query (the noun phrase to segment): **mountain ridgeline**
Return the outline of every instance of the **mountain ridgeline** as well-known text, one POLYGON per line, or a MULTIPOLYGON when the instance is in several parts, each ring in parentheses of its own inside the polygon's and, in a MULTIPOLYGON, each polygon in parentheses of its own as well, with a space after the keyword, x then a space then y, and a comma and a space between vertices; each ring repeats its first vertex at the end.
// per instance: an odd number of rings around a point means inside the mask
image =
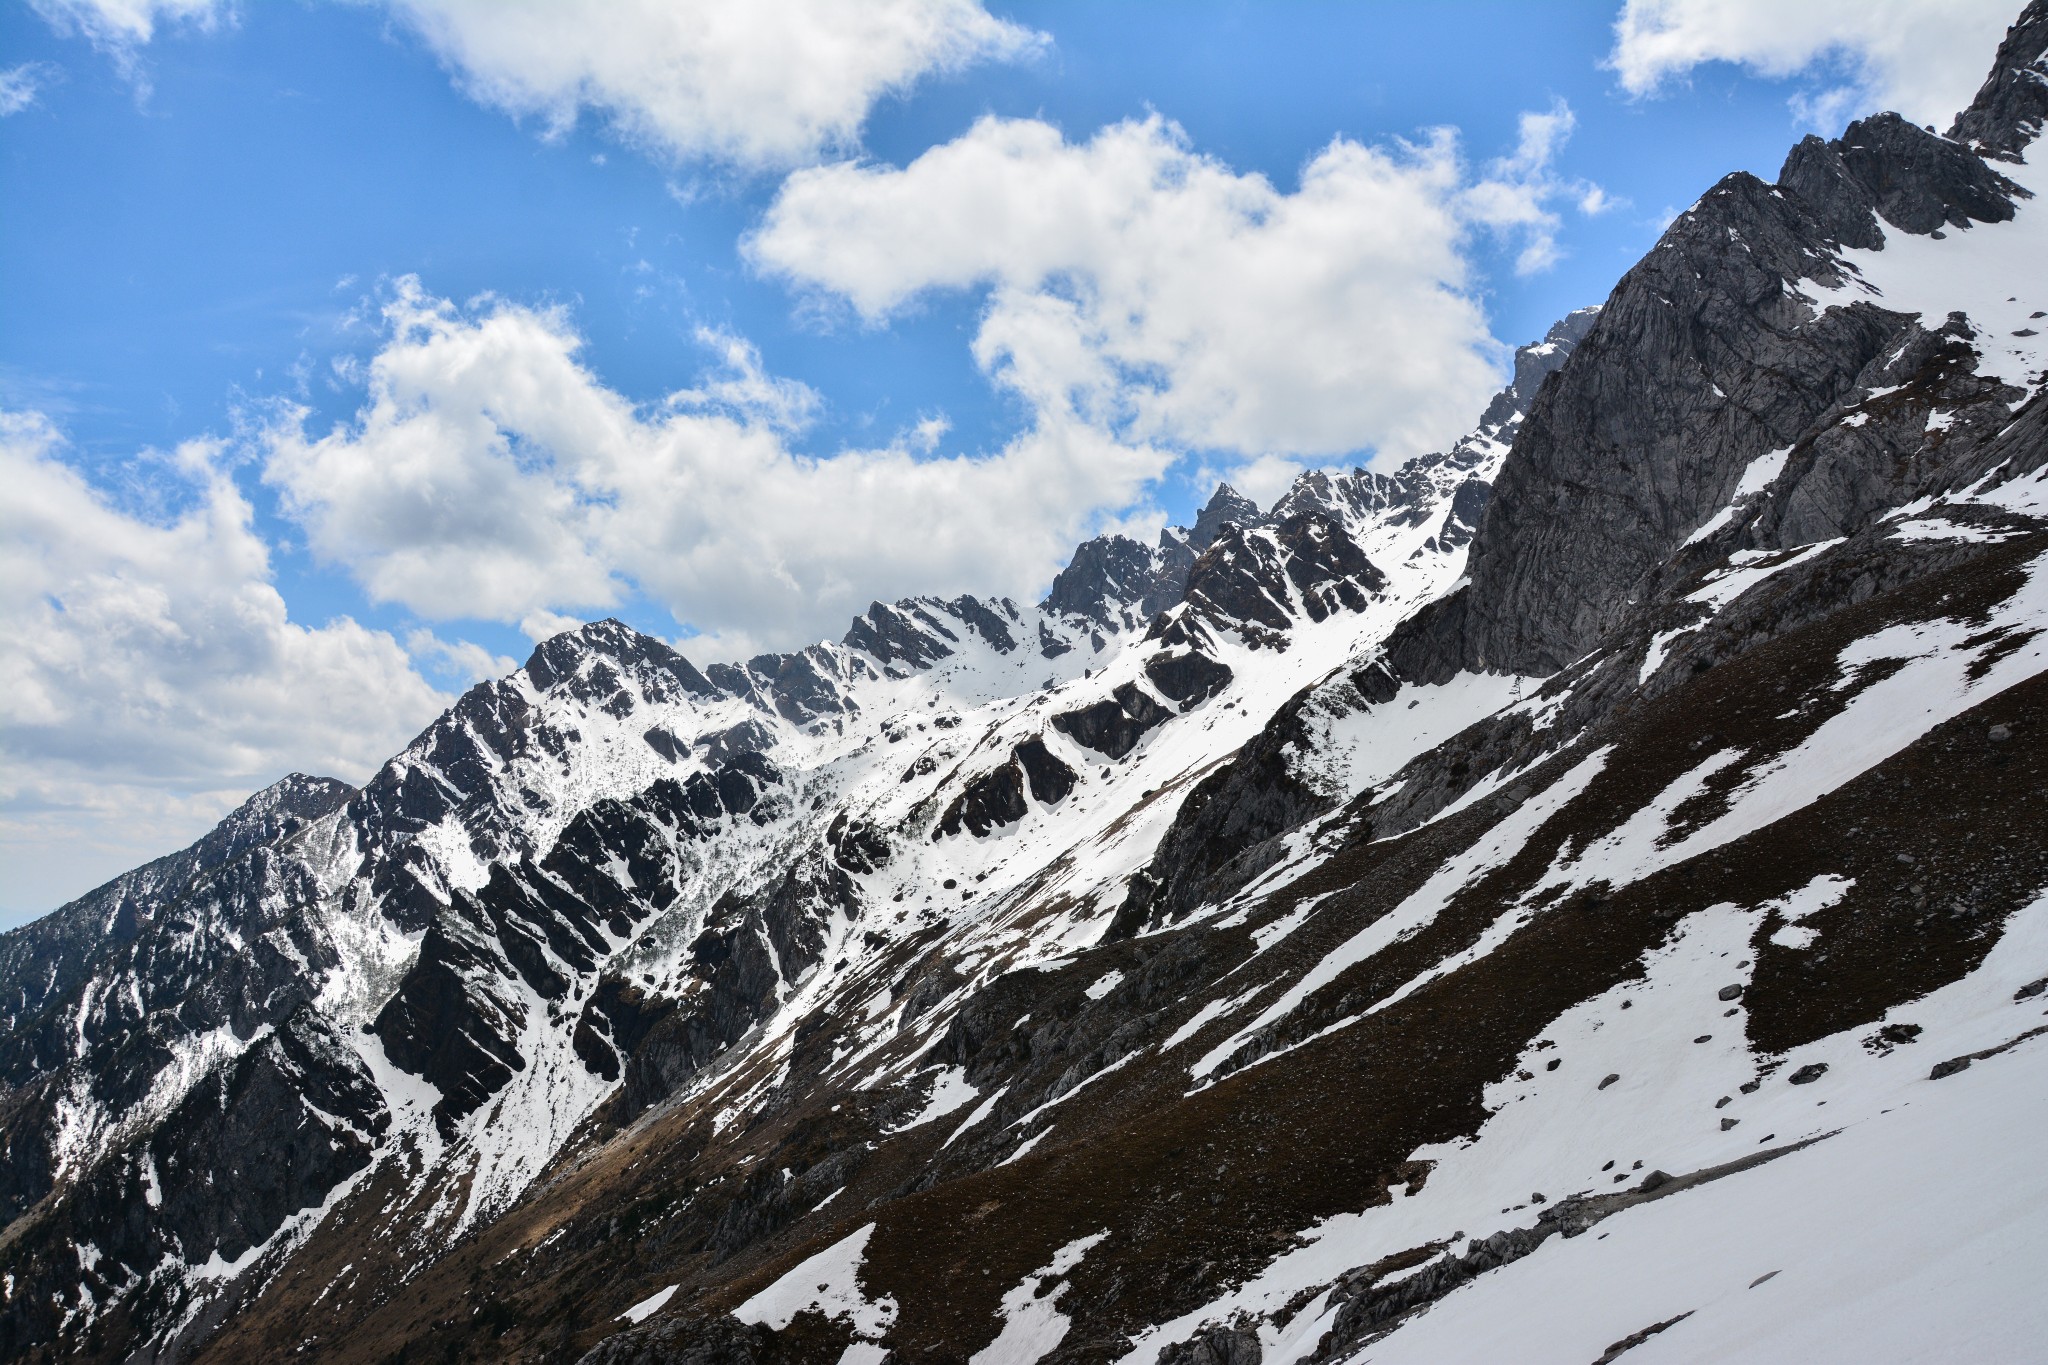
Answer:
POLYGON ((0 940, 0 1355, 25 1361, 1040 1362, 1243 1365, 1360 1360, 1786 1358, 1823 1341, 1841 1358, 2025 1359, 2048 1322, 2029 1274, 2048 1245, 2048 1186, 2034 1167, 2048 1069, 2048 179, 2034 142, 2048 114, 2048 0, 2011 28, 1982 91, 1944 136, 1885 114, 1795 146, 1775 184, 1733 174, 1681 215, 1608 297, 1529 346, 1469 437, 1393 472, 1307 473, 1268 509, 1221 486, 1190 527, 1087 541, 1036 606, 964 596, 872 604, 838 641, 706 668, 613 620, 547 639, 515 674, 474 687, 360 788, 298 774, 253 797, 207 836, 0 940))

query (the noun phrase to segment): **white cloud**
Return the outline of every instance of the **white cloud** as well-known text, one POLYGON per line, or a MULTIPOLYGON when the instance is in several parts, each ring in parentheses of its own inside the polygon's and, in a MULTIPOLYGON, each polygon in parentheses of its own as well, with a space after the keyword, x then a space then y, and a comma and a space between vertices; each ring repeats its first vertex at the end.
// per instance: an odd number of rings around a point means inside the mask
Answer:
POLYGON ((7 117, 24 111, 33 105, 47 77, 47 71, 41 63, 30 62, 0 71, 0 117, 7 117))
POLYGON ((712 378, 657 405, 635 406, 579 364, 579 340, 563 313, 488 300, 461 310, 404 280, 387 304, 387 341, 368 366, 368 400, 352 422, 321 435, 305 431, 305 413, 292 408, 264 434, 264 473, 320 558, 345 567, 376 600, 399 602, 429 618, 490 617, 545 632, 565 610, 601 611, 635 589, 728 648, 795 644, 838 632, 870 599, 936 591, 1019 592, 1044 584, 1102 511, 1130 506, 1173 459, 1172 451, 1112 437, 1060 402, 1044 404, 1031 427, 990 457, 929 457, 902 444, 811 459, 790 450, 785 433, 808 412, 808 391, 765 375, 751 348, 719 333, 706 336, 722 364, 712 378))
POLYGON ((2018 8, 2014 0, 1773 0, 1629 0, 1616 22, 1616 43, 1608 61, 1631 94, 1651 94, 1705 62, 1737 63, 1771 79, 1814 74, 1821 84, 1792 98, 1800 121, 1831 130, 1850 117, 1888 107, 1918 122, 1943 127, 1971 99, 1987 72, 1998 42, 2018 8))
POLYGON ((205 33, 234 18, 234 0, 29 0, 30 4, 59 34, 84 36, 96 48, 111 57, 119 73, 133 85, 137 99, 146 101, 152 91, 140 54, 163 26, 181 26, 205 33))
POLYGON ((1042 412, 1067 407, 1106 431, 1242 455, 1346 453, 1372 447, 1393 458, 1436 446, 1465 428, 1498 381, 1499 354, 1476 295, 1466 247, 1475 228, 1505 233, 1523 244, 1522 266, 1535 270, 1554 258, 1555 198, 1585 194, 1554 175, 1552 161, 1572 125, 1565 105, 1524 118, 1520 147, 1474 177, 1449 130, 1380 148, 1338 138, 1306 164, 1292 193, 1191 151, 1178 127, 1158 117, 1116 124, 1077 144, 1043 121, 988 118, 901 168, 847 162, 799 171, 788 179, 745 249, 758 269, 843 300, 872 324, 912 305, 925 291, 988 289, 988 302, 973 349, 980 365, 1042 412))
POLYGON ((161 24, 186 24, 209 30, 234 12, 231 0, 29 0, 32 7, 60 32, 80 34, 103 50, 128 53, 151 42, 161 24))
POLYGON ((0 657, 0 836, 9 869, 8 910, 45 909, 128 867, 188 842, 249 792, 295 768, 360 781, 449 702, 412 669, 396 640, 344 617, 314 629, 292 622, 271 580, 268 549, 251 525, 251 510, 206 444, 187 444, 154 473, 186 508, 163 520, 134 516, 112 505, 58 458, 59 433, 40 415, 0 412, 0 621, 9 648, 0 657))
POLYGON ((1611 205, 1602 188, 1589 182, 1563 179, 1554 170, 1554 162, 1576 128, 1576 117, 1564 99, 1556 98, 1549 110, 1525 112, 1518 119, 1518 140, 1515 152, 1489 162, 1484 176, 1461 192, 1457 206, 1465 219, 1498 232, 1518 234, 1524 244, 1516 259, 1517 274, 1529 275, 1552 267, 1561 257, 1556 238, 1561 218, 1550 206, 1555 200, 1566 199, 1588 216, 1603 212, 1611 205))
MULTIPOLYGON (((673 160, 707 160, 747 169, 787 167, 855 146, 867 116, 878 100, 907 91, 926 76, 956 72, 981 62, 1023 60, 1048 46, 1045 35, 991 15, 979 0, 564 0, 511 4, 500 0, 352 0, 387 11, 422 39, 472 98, 517 117, 538 119, 549 136, 564 134, 589 110, 634 144, 673 160)), ((234 0, 29 0, 55 29, 87 37, 147 93, 139 54, 167 23, 209 30, 236 15, 234 0)))
MULTIPOLYGON (((493 654, 482 646, 466 640, 446 640, 426 628, 415 628, 406 636, 405 647, 411 658, 451 678, 460 686, 505 676, 519 667, 519 661, 507 656, 493 654)), ((566 618, 545 634, 551 635, 583 623, 573 618, 566 618)))
POLYGON ((624 136, 677 158, 703 158, 745 166, 784 166, 853 144, 871 107, 884 96, 905 90, 926 74, 1029 55, 1045 43, 1040 35, 990 15, 977 0, 553 0, 544 4, 506 5, 500 0, 383 0, 449 64, 472 97, 517 115, 539 117, 553 130, 566 129, 587 108, 606 116, 624 136))
POLYGON ((972 353, 987 375, 1025 400, 1026 428, 991 456, 941 455, 945 418, 928 415, 881 447, 813 456, 792 447, 821 404, 808 386, 770 374, 744 338, 706 329, 697 339, 715 359, 710 375, 654 404, 634 404, 586 369, 567 314, 486 298, 460 308, 403 279, 387 298, 384 343, 364 369, 367 400, 349 423, 318 433, 291 407, 262 435, 264 474, 320 559, 346 569, 372 597, 436 619, 491 618, 537 634, 639 595, 666 607, 703 650, 790 646, 836 632, 872 599, 935 591, 1025 595, 1043 587, 1080 537, 1119 518, 1148 523, 1153 482, 1195 452, 1270 493, 1306 458, 1373 450, 1396 457, 1440 445, 1466 429, 1497 382, 1504 349, 1489 336, 1467 256, 1475 233, 1500 233, 1533 269, 1553 257, 1559 203, 1597 203, 1597 192, 1554 171, 1573 118, 1563 103, 1525 117, 1516 149, 1482 168, 1468 168, 1450 131, 1381 149, 1338 139, 1309 162, 1291 194, 1190 151, 1178 129, 1158 118, 1118 124, 1077 145, 1042 121, 989 119, 902 169, 846 163, 793 174, 746 247, 758 267, 842 300, 877 324, 934 288, 988 290, 972 353))

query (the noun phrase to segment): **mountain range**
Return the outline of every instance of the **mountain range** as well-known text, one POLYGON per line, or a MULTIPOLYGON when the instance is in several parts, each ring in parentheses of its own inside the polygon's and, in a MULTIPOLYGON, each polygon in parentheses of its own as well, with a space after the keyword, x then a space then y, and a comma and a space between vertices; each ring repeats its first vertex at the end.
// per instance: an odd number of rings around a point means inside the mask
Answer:
POLYGON ((1944 135, 1886 113, 1794 147, 1775 183, 1731 174, 1677 218, 1608 296, 1517 352, 1513 380, 1456 445, 1395 471, 1308 472, 1268 509, 1222 485, 1190 527, 1085 542, 1037 605, 959 595, 874 604, 835 642, 700 669, 663 641, 605 620, 544 640, 516 673, 474 687, 361 787, 297 774, 253 796, 201 840, 0 938, 0 1350, 16 1361, 1053 1362, 1278 1365, 1282 1362, 2031 1359, 2048 1324, 2037 1281, 2048 1239, 2048 726, 2048 170, 2034 144, 2048 115, 2048 0, 2034 0, 2009 32, 1981 93, 1944 135))

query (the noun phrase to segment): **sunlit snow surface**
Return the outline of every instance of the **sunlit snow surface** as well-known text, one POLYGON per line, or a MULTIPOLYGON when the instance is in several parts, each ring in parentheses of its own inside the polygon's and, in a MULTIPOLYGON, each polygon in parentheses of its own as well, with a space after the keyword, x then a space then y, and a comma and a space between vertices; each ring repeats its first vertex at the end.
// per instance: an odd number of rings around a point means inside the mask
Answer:
POLYGON ((869 1300, 860 1284, 860 1269, 867 1243, 876 1228, 871 1222, 802 1262, 732 1311, 743 1322, 783 1329, 800 1313, 813 1309, 827 1318, 847 1323, 860 1338, 875 1339, 884 1334, 897 1316, 897 1305, 890 1299, 869 1300))
POLYGON ((1074 1240, 1061 1249, 1047 1265, 1027 1276, 1002 1299, 1003 1327, 995 1340, 970 1358, 969 1365, 1031 1365, 1055 1349, 1065 1338, 1071 1322, 1057 1305, 1069 1286, 1063 1281, 1094 1246, 1108 1237, 1104 1231, 1074 1240))
POLYGON ((1941 239, 1886 228, 1881 249, 1846 249, 1839 254, 1853 277, 1836 290, 1807 286, 1816 303, 1824 308, 1866 300, 1896 311, 1919 314, 1923 327, 1937 328, 1952 311, 1967 314, 1976 335, 1980 372, 2026 391, 2036 388, 2048 363, 2048 331, 2039 315, 2048 308, 2048 214, 2040 207, 2048 185, 2048 156, 2036 147, 2027 164, 1993 163, 1994 169, 2030 193, 2011 221, 1946 229, 1941 239))
MULTIPOLYGON (((1822 1141, 1774 1161, 1617 1214, 1576 1239, 1550 1238, 1532 1256, 1478 1278, 1359 1355, 1373 1362, 1495 1359, 1584 1365, 1622 1337, 1683 1312, 1696 1314, 1639 1349, 1642 1360, 2029 1361, 2048 1323, 2048 1299, 2038 1293, 2038 1239, 2048 1216, 2048 1169, 2039 1160, 2039 1135, 2048 1116, 2048 1036, 1934 1082, 1930 1062, 1998 1045, 2043 1023, 2041 1000, 2015 1003, 2014 991, 2048 973, 2048 896, 2017 913, 1979 971, 1872 1024, 1795 1049, 1753 1094, 1740 1087, 1758 1073, 1719 989, 1746 983, 1748 944, 1766 909, 1725 906, 1697 914, 1646 961, 1647 975, 1566 1011, 1523 1059, 1522 1075, 1488 1088, 1489 1120, 1470 1144, 1422 1148, 1415 1157, 1439 1163, 1420 1192, 1308 1229, 1309 1244, 1283 1256, 1233 1294, 1142 1336, 1124 1360, 1135 1365, 1203 1322, 1271 1312, 1355 1267, 1431 1241, 1533 1224, 1545 1201, 1622 1189, 1652 1169, 1682 1174, 1815 1137, 1822 1141), (1893 1018, 1922 1026, 1916 1045, 1874 1055, 1859 1040, 1893 1018), (1816 1083, 1793 1087, 1785 1077, 1814 1061, 1829 1067, 1816 1083), (1774 1270, 1783 1287, 1746 1286, 1774 1270)), ((1332 1314, 1321 1295, 1265 1338, 1268 1365, 1304 1359, 1330 1327, 1332 1314)))

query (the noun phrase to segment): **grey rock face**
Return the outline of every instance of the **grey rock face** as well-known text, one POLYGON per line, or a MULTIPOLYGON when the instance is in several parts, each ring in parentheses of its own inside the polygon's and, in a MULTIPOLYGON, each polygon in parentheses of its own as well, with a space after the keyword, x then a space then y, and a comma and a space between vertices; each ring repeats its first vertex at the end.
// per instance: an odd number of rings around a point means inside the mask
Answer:
POLYGON ((1839 140, 1827 141, 1810 135, 1794 148, 1781 170, 1778 187, 1801 204, 1828 239, 1845 246, 1878 249, 1885 240, 1879 220, 1907 233, 1925 234, 1946 228, 1967 229, 1972 222, 2001 222, 2012 218, 2015 198, 2025 194, 1976 155, 1956 143, 1936 136, 1888 112, 1852 124, 1839 140))
POLYGON ((1104 626, 1111 624, 1119 608, 1128 605, 1145 606, 1163 595, 1158 581, 1162 567, 1158 553, 1135 540, 1119 535, 1104 535, 1079 545, 1069 565, 1057 576, 1041 606, 1047 611, 1080 618, 1104 626))
POLYGON ((1104 535, 1079 545, 1068 567, 1057 576, 1041 606, 1044 610, 1108 628, 1143 623, 1180 602, 1186 594, 1189 576, 1197 558, 1229 527, 1258 527, 1268 520, 1254 504, 1226 483, 1220 484, 1190 529, 1167 528, 1154 548, 1120 535, 1104 535))
POLYGON ((1256 1329, 1249 1325, 1206 1327, 1187 1341, 1164 1348, 1159 1354, 1158 1365, 1261 1365, 1263 1352, 1256 1329))
POLYGON ((287 1019, 310 995, 307 973, 332 964, 331 952, 309 932, 305 916, 319 894, 300 865, 277 851, 308 825, 332 814, 355 794, 343 783, 296 774, 252 797, 197 844, 119 878, 45 918, 0 937, 0 998, 6 1004, 0 1049, 0 1220, 22 1215, 51 1192, 59 1160, 53 1145, 57 1110, 71 1084, 115 1111, 140 1103, 182 1039, 225 1026, 245 1041, 287 1019))
POLYGON ((105 967, 111 952, 143 935, 202 878, 262 847, 286 838, 345 805, 356 790, 337 780, 294 773, 251 797, 192 846, 124 874, 41 919, 0 935, 0 1041, 0 1076, 13 1076, 16 1084, 26 1074, 6 1058, 32 1018, 68 999, 89 976, 105 967))
POLYGON ((1994 160, 2013 161, 2048 121, 2048 61, 2048 0, 2032 0, 2001 42, 1992 71, 1967 110, 1961 112, 1947 136, 1994 160))
POLYGON ((172 1306, 150 1274, 166 1259, 202 1264, 215 1255, 229 1262, 267 1240, 295 1213, 319 1205, 333 1188, 368 1164, 374 1141, 391 1123, 372 1077, 309 1005, 299 1005, 268 1037, 193 1089, 151 1133, 15 1224, 13 1234, 48 1250, 11 1259, 17 1287, 0 1305, 0 1354, 19 1359, 30 1344, 55 1340, 62 1297, 82 1283, 103 1299, 117 1289, 133 1297, 138 1310, 161 1312, 172 1306), (97 1251, 87 1266, 74 1253, 79 1246, 97 1251))
POLYGON ((1227 687, 1233 676, 1230 667, 1195 650, 1176 653, 1168 652, 1155 655, 1144 664, 1146 677, 1161 695, 1187 708, 1227 687))
MULTIPOLYGON (((1726 178, 1674 223, 1652 252, 1624 277, 1573 356, 1536 400, 1491 493, 1469 556, 1469 588, 1422 612, 1396 633, 1389 654, 1403 676, 1437 682, 1464 668, 1548 675, 1588 651, 1643 593, 1643 580, 1731 496, 1745 469, 1763 453, 1814 441, 1882 355, 1921 336, 1919 323, 1866 303, 1816 313, 1797 292, 1800 280, 1838 281, 1837 244, 1876 245, 1885 230, 1909 231, 2009 218, 2016 188, 1967 151, 1889 115, 1856 123, 1837 142, 1808 141, 1795 150, 1777 187, 1740 173, 1726 178)), ((1887 490, 1833 493, 1830 504, 1890 504, 1887 490)))
POLYGON ((1227 483, 1221 483, 1199 514, 1187 537, 1190 548, 1198 555, 1209 548, 1230 524, 1248 527, 1262 524, 1265 519, 1256 504, 1241 495, 1227 483))
POLYGON ((1290 701, 1235 759, 1194 786, 1151 862, 1132 879, 1130 892, 1105 935, 1106 941, 1126 938, 1151 925, 1173 922, 1246 882, 1278 858, 1273 839, 1332 807, 1333 802, 1297 777, 1286 755, 1309 740, 1303 715, 1306 692, 1290 701))

